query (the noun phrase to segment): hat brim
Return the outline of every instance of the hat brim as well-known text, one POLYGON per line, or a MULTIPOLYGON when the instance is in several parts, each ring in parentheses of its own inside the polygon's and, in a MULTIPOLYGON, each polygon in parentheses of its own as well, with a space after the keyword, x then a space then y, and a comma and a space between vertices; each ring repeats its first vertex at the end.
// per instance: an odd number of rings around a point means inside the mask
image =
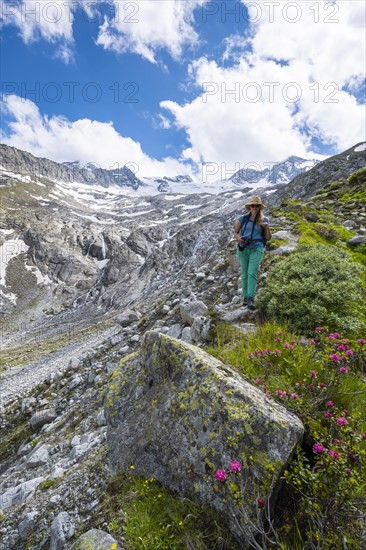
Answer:
MULTIPOLYGON (((251 204, 255 204, 253 203, 249 203, 245 205, 245 209, 249 211, 250 211, 250 208, 251 204)), ((258 205, 260 208, 262 210, 266 208, 266 205, 262 204, 258 204, 258 205)))

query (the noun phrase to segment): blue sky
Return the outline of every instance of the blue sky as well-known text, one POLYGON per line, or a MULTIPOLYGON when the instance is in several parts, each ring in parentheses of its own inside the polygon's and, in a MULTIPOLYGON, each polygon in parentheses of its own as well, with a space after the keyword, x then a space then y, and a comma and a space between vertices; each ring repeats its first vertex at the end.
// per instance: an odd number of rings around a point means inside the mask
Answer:
POLYGON ((206 162, 216 166, 215 177, 222 178, 235 168, 254 163, 260 165, 281 161, 291 155, 313 158, 336 153, 366 139, 364 98, 365 86, 365 3, 356 1, 281 2, 247 1, 162 0, 56 1, 17 0, 2 2, 2 119, 1 141, 60 162, 78 160, 82 163, 93 162, 107 168, 117 163, 135 165, 140 175, 158 176, 190 173, 199 179, 206 162))

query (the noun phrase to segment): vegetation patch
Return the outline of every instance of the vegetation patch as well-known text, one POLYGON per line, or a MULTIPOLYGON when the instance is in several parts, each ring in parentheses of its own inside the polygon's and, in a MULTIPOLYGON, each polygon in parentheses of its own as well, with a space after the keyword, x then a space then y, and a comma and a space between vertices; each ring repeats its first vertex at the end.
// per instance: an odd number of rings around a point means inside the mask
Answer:
POLYGON ((336 247, 318 244, 309 247, 301 246, 291 255, 281 260, 268 274, 265 287, 258 296, 258 305, 265 315, 280 322, 287 323, 293 330, 309 332, 318 324, 326 325, 333 329, 340 329, 354 332, 365 326, 366 315, 365 306, 365 288, 361 277, 364 273, 364 268, 352 261, 352 257, 346 252, 336 247))
MULTIPOLYGON (((229 532, 221 525, 218 515, 208 509, 204 509, 189 499, 179 497, 166 489, 154 478, 146 479, 129 474, 123 475, 119 474, 110 481, 107 488, 107 495, 103 505, 103 513, 99 512, 99 521, 107 522, 107 530, 120 542, 124 540, 129 550, 235 550, 239 549, 229 532)), ((131 464, 131 470, 135 469, 131 464)))
MULTIPOLYGON (((262 495, 258 494, 257 503, 262 513, 256 548, 279 548, 286 549, 321 548, 327 550, 344 547, 357 549, 362 547, 363 519, 366 512, 365 491, 366 481, 366 385, 364 377, 366 370, 366 341, 363 337, 346 338, 338 332, 330 332, 324 327, 317 327, 310 340, 302 339, 286 327, 267 323, 261 326, 255 334, 244 336, 237 335, 231 345, 219 334, 217 340, 218 344, 209 351, 239 372, 262 392, 268 400, 276 400, 301 418, 305 427, 304 441, 298 447, 283 476, 284 484, 274 513, 262 495)), ((230 491, 239 499, 243 498, 240 479, 240 464, 235 456, 228 470, 221 469, 224 465, 217 464, 216 480, 221 490, 230 491)))

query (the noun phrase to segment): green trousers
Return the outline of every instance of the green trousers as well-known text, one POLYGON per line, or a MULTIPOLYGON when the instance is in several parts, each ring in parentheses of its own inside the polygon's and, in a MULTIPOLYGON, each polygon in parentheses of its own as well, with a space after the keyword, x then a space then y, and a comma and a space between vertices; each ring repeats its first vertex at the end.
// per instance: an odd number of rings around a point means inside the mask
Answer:
POLYGON ((257 280, 259 268, 265 252, 265 248, 261 246, 255 249, 245 248, 243 251, 237 250, 241 270, 242 286, 242 293, 244 297, 254 297, 256 292, 257 280))

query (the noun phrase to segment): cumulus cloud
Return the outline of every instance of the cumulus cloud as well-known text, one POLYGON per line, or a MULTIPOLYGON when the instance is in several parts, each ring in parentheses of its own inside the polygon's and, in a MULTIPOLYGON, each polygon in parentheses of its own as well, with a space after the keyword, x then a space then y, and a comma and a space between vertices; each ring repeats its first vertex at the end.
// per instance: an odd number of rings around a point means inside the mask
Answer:
POLYGON ((204 0, 136 0, 132 3, 128 0, 112 0, 115 8, 115 16, 111 18, 106 18, 100 28, 97 44, 119 53, 133 52, 142 56, 152 63, 156 63, 156 52, 162 48, 166 49, 175 60, 180 58, 184 46, 197 43, 198 36, 193 27, 193 13, 196 8, 204 3, 204 0))
POLYGON ((1 12, 1 20, 4 25, 13 25, 17 27, 22 38, 25 43, 29 44, 39 39, 43 39, 50 43, 57 44, 56 57, 60 57, 66 64, 73 60, 73 32, 72 28, 74 16, 74 11, 78 5, 78 1, 72 2, 65 2, 62 0, 54 0, 51 2, 41 2, 38 0, 22 0, 15 2, 3 2, 1 12))
POLYGON ((43 157, 59 162, 79 160, 83 164, 90 162, 96 163, 103 168, 112 168, 117 163, 121 166, 128 164, 136 166, 134 170, 138 177, 149 176, 173 176, 177 174, 190 174, 189 166, 169 157, 159 161, 144 153, 140 143, 119 134, 113 126, 112 122, 104 123, 88 119, 81 119, 72 122, 61 116, 46 117, 41 114, 38 108, 32 101, 13 95, 8 95, 2 105, 4 111, 10 119, 7 132, 0 132, 0 138, 2 142, 29 152, 36 156, 43 157))
POLYGON ((191 146, 183 152, 183 157, 199 162, 225 163, 225 168, 240 163, 279 161, 292 154, 308 158, 316 156, 311 138, 316 137, 325 144, 331 144, 339 152, 365 139, 365 108, 355 100, 362 84, 365 63, 364 8, 360 2, 265 2, 261 0, 254 3, 242 0, 244 5, 251 5, 249 16, 251 26, 247 37, 231 37, 225 41, 226 49, 223 58, 224 62, 231 58, 232 64, 228 67, 202 57, 190 64, 190 76, 200 91, 194 100, 183 105, 170 101, 161 102, 161 107, 173 113, 177 127, 185 130, 191 146))

